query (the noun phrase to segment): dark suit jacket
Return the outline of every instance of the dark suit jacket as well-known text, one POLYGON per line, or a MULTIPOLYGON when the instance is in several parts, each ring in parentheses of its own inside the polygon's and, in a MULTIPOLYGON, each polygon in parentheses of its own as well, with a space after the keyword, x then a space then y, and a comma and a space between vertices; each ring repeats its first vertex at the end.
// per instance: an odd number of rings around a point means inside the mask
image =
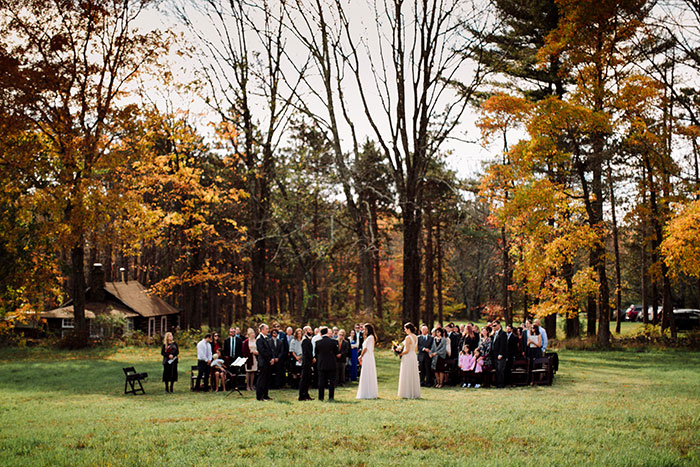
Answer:
POLYGON ((451 352, 450 359, 457 359, 459 356, 460 347, 461 335, 457 332, 452 331, 448 336, 450 338, 451 352))
POLYGON ((273 358, 278 358, 281 363, 286 356, 285 348, 284 344, 282 340, 273 338, 270 335, 269 340, 270 346, 273 352, 273 358))
POLYGON ((274 355, 273 350, 270 344, 271 337, 264 338, 262 334, 256 339, 256 345, 258 353, 258 365, 260 369, 266 368, 270 366, 270 360, 277 357, 274 355))
POLYGON ((498 355, 501 355, 503 359, 507 358, 508 354, 508 347, 507 336, 504 330, 500 330, 496 335, 495 333, 492 343, 491 355, 491 359, 494 363, 498 359, 498 355))
POLYGON ((425 337, 421 334, 418 338, 418 344, 417 342, 418 350, 418 360, 421 361, 425 359, 429 359, 429 351, 424 351, 423 348, 431 349, 433 344, 433 337, 429 334, 425 337))
MULTIPOLYGON (((233 336, 233 347, 234 353, 233 357, 237 358, 242 356, 242 344, 243 340, 238 336, 233 336)), ((223 357, 231 357, 231 335, 224 340, 223 351, 223 357)))
MULTIPOLYGON (((345 338, 340 345, 339 348, 339 353, 342 355, 338 358, 338 362, 345 363, 350 356, 350 353, 351 349, 349 341, 345 338)), ((340 341, 335 341, 338 342, 340 341)))
POLYGON ((508 353, 507 357, 510 361, 518 357, 519 344, 517 335, 513 331, 507 340, 508 346, 508 353))
POLYGON ((326 336, 316 342, 316 354, 319 371, 330 371, 336 369, 336 356, 338 353, 338 342, 326 336))
POLYGON ((311 368, 313 365, 313 346, 310 338, 306 337, 302 339, 301 348, 302 346, 302 366, 306 368, 311 368))

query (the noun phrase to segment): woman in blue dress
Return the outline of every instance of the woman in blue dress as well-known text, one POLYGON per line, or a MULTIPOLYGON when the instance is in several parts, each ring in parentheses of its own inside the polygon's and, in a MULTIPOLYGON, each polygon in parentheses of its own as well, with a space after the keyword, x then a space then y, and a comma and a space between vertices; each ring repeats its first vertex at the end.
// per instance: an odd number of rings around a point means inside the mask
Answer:
POLYGON ((357 334, 353 328, 350 332, 350 341, 351 349, 350 366, 349 373, 350 381, 357 381, 358 358, 358 354, 359 342, 357 338, 357 334))

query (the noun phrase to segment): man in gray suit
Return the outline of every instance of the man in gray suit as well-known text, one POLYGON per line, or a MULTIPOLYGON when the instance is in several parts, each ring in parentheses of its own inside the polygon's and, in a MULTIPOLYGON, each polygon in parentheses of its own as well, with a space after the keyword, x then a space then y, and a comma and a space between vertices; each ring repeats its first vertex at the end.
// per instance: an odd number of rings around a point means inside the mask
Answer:
POLYGON ((433 386, 433 381, 431 367, 431 359, 429 355, 433 342, 433 338, 429 333, 429 328, 424 324, 421 328, 421 334, 418 338, 418 357, 420 376, 420 382, 421 386, 433 386))

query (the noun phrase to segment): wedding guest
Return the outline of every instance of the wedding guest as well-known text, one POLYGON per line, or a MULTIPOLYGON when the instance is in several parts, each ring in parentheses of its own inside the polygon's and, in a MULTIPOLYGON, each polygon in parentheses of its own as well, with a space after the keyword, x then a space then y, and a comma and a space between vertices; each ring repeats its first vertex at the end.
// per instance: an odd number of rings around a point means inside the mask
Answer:
POLYGON ((447 343, 444 334, 443 329, 437 327, 436 333, 430 353, 430 358, 432 359, 431 366, 435 374, 436 388, 442 388, 444 384, 446 375, 446 368, 445 361, 447 357, 447 343))
POLYGON ((210 365, 211 369, 212 377, 214 384, 214 392, 219 392, 220 385, 225 392, 226 375, 224 366, 225 362, 223 358, 217 354, 213 354, 212 361, 210 365))
POLYGON ((473 374, 474 368, 475 359, 471 351, 467 345, 464 345, 460 354, 458 363, 460 370, 462 378, 462 387, 465 388, 469 386, 472 382, 470 373, 473 374))
POLYGON ((333 331, 332 337, 335 341, 336 340, 338 339, 339 329, 338 327, 333 327, 332 331, 333 331))
POLYGON ((532 324, 530 329, 527 334, 528 354, 528 358, 533 359, 542 357, 542 338, 540 332, 540 327, 536 324, 532 324))
POLYGON ((355 329, 351 329, 350 334, 350 345, 351 349, 350 360, 350 368, 349 375, 350 381, 355 382, 357 379, 358 359, 359 351, 359 343, 357 335, 355 329))
POLYGON ((506 365, 506 384, 511 384, 511 374, 513 367, 514 362, 517 357, 518 359, 519 345, 518 338, 516 333, 512 325, 506 325, 507 344, 508 350, 506 365))
POLYGON ((313 352, 313 347, 311 341, 313 334, 312 328, 309 326, 304 326, 304 336, 301 343, 302 353, 302 365, 301 378, 299 386, 299 400, 301 401, 312 400, 308 392, 311 382, 313 362, 314 361, 313 352))
MULTIPOLYGON (((216 354, 218 355, 222 355, 221 349, 222 351, 223 346, 219 339, 219 332, 212 332, 212 342, 210 343, 212 355, 216 354)), ((211 364, 209 373, 210 377, 210 384, 213 389, 215 386, 215 375, 213 371, 211 371, 211 364)))
POLYGON ((541 326, 540 319, 535 319, 534 321, 533 319, 533 324, 538 326, 541 338, 542 343, 541 348, 541 353, 544 357, 546 350, 548 344, 548 340, 547 333, 545 328, 541 326))
POLYGON ((170 331, 165 333, 161 354, 163 357, 163 375, 162 380, 165 384, 165 391, 171 393, 173 392, 173 383, 178 380, 178 360, 179 350, 177 345, 174 341, 173 335, 170 331))
POLYGON ((286 365, 289 355, 288 346, 286 342, 286 335, 277 330, 272 332, 272 335, 270 341, 273 352, 278 361, 273 365, 272 370, 271 388, 278 389, 283 388, 286 382, 286 365))
POLYGON ((209 391, 209 366, 212 359, 211 345, 212 338, 211 334, 206 334, 205 336, 197 345, 198 372, 195 387, 198 391, 202 390, 201 385, 201 381, 204 380, 204 386, 203 391, 209 391))
POLYGON ((235 328, 231 327, 229 330, 229 336, 225 339, 222 353, 227 366, 230 366, 237 358, 242 356, 242 347, 243 341, 240 335, 236 334, 235 328))
POLYGON ((480 339, 478 334, 475 330, 473 323, 468 323, 465 328, 465 331, 462 338, 461 342, 462 348, 465 344, 469 349, 472 353, 478 347, 480 339))
POLYGON ((242 346, 242 355, 247 358, 246 365, 246 388, 249 392, 255 390, 254 383, 258 368, 258 353, 256 343, 256 337, 255 332, 252 328, 248 328, 247 333, 247 337, 242 346))
POLYGON ((467 388, 472 387, 477 388, 481 387, 481 382, 483 378, 483 373, 482 358, 477 358, 478 350, 473 352, 472 366, 468 368, 468 377, 467 388))
POLYGON ((453 323, 449 323, 448 328, 448 332, 447 336, 449 339, 451 350, 450 349, 451 360, 453 360, 453 366, 456 367, 460 349, 460 345, 461 336, 457 328, 453 323))
POLYGON ((526 346, 524 345, 522 327, 517 327, 513 329, 516 336, 517 342, 517 346, 516 359, 521 358, 526 358, 525 350, 526 346))
POLYGON ((315 350, 315 346, 317 342, 317 341, 321 339, 320 329, 319 328, 315 328, 313 337, 311 339, 312 346, 314 354, 314 358, 316 355, 315 350))
POLYGON ((350 343, 345 338, 346 333, 344 329, 340 329, 338 333, 337 343, 338 343, 339 352, 337 356, 336 371, 337 371, 336 378, 337 386, 339 387, 344 385, 345 381, 345 371, 350 355, 350 343))
POLYGON ((490 335, 491 333, 491 329, 489 326, 485 326, 481 331, 480 335, 481 339, 480 343, 475 353, 475 357, 480 360, 481 366, 488 370, 491 366, 491 358, 490 358, 492 342, 490 335))
POLYGON ((265 401, 272 400, 269 396, 269 390, 272 367, 278 362, 278 358, 273 351, 269 335, 269 326, 264 323, 259 326, 260 333, 256 340, 256 345, 259 357, 258 362, 258 379, 256 385, 256 399, 259 401, 265 401))
POLYGON ((222 347, 222 345, 219 339, 219 334, 218 332, 214 332, 212 336, 212 340, 210 344, 211 345, 212 355, 216 353, 217 355, 222 347))
POLYGON ((355 330, 356 332, 359 349, 362 349, 364 341, 365 336, 364 333, 364 328, 362 324, 358 323, 355 326, 355 330))
POLYGON ((433 338, 429 333, 429 328, 424 324, 421 328, 421 334, 418 338, 418 356, 420 379, 421 386, 433 386, 433 378, 432 374, 430 353, 433 343, 433 338))
POLYGON ((504 388, 505 386, 506 364, 508 356, 508 345, 506 333, 501 328, 499 320, 494 320, 493 325, 494 333, 492 339, 492 350, 491 355, 492 367, 494 367, 496 371, 496 388, 504 388))
POLYGON ((298 328, 293 332, 293 338, 290 343, 290 353, 293 359, 293 365, 290 369, 290 374, 292 382, 292 387, 298 389, 299 379, 301 372, 303 359, 302 350, 302 343, 303 333, 302 329, 298 328))

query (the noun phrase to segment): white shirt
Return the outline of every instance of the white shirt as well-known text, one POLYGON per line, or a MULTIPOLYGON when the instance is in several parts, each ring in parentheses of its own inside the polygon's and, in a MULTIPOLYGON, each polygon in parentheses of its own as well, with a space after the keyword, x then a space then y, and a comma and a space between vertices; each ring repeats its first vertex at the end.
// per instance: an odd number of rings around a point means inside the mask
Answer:
POLYGON ((208 361, 212 360, 212 356, 211 347, 209 343, 204 339, 197 344, 197 356, 198 360, 208 361))
POLYGON ((322 338, 321 333, 314 335, 315 336, 311 339, 313 352, 314 357, 316 356, 315 352, 315 348, 316 342, 322 338))
POLYGON ((548 341, 546 331, 544 327, 540 326, 540 333, 542 340, 542 352, 544 353, 546 349, 548 341))

